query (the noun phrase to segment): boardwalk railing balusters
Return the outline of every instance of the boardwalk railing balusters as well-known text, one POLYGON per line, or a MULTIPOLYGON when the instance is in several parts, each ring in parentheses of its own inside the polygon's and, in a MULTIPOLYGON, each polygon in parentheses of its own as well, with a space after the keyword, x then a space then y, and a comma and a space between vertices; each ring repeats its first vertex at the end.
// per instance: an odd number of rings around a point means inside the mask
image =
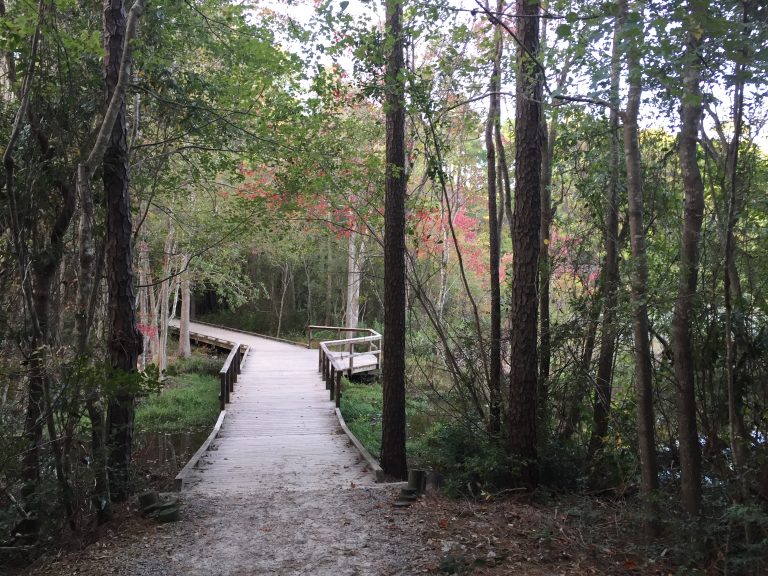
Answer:
POLYGON ((307 329, 308 335, 308 343, 310 348, 313 340, 312 332, 335 331, 338 337, 342 332, 361 333, 369 334, 365 336, 323 341, 319 341, 318 364, 318 369, 321 373, 326 384, 326 389, 330 391, 330 399, 335 401, 338 408, 341 397, 341 379, 344 374, 348 376, 356 373, 378 371, 381 365, 381 344, 382 336, 374 330, 366 328, 349 328, 330 326, 309 325, 307 329), (365 350, 361 352, 356 351, 358 346, 367 345, 365 350))
POLYGON ((237 380, 237 376, 241 373, 241 364, 244 356, 243 349, 243 345, 235 342, 220 372, 220 410, 225 410, 226 404, 230 403, 230 395, 234 390, 234 384, 237 380))

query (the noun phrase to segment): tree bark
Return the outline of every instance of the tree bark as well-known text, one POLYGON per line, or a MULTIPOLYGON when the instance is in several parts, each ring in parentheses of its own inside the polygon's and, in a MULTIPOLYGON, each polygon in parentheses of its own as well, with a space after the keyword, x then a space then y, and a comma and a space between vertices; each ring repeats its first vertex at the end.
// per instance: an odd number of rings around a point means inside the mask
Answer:
POLYGON ((489 264, 491 300, 490 304, 491 328, 489 354, 489 399, 490 403, 488 429, 491 434, 497 435, 501 428, 501 308, 500 269, 500 231, 498 225, 498 189, 497 165, 494 134, 500 111, 501 58, 503 48, 500 24, 494 20, 494 45, 493 62, 489 90, 490 96, 488 116, 485 127, 485 138, 487 165, 487 198, 489 226, 489 264))
MULTIPOLYGON (((744 64, 737 63, 734 76, 737 80, 734 89, 733 120, 734 131, 730 142, 727 147, 726 167, 727 217, 724 238, 724 295, 726 350, 726 374, 730 444, 734 467, 738 475, 742 476, 741 480, 742 500, 745 496, 747 491, 745 475, 748 456, 748 448, 750 440, 744 421, 742 396, 736 373, 737 342, 744 339, 745 330, 742 320, 738 319, 734 313, 734 300, 737 307, 741 306, 742 294, 741 285, 735 258, 735 230, 741 213, 741 200, 737 173, 744 107, 744 64)), ((747 21, 750 4, 746 2, 742 4, 743 37, 745 41, 748 34, 747 21)), ((743 59, 747 58, 746 42, 742 52, 743 59)))
POLYGON ((352 328, 357 328, 359 319, 359 313, 361 277, 361 271, 364 258, 364 248, 363 241, 360 236, 356 231, 352 231, 349 238, 348 270, 347 271, 347 288, 345 318, 345 327, 352 328))
MULTIPOLYGON (((644 216, 641 164, 639 141, 638 117, 642 91, 641 49, 642 37, 635 35, 627 40, 626 58, 628 73, 628 91, 624 127, 624 142, 626 163, 632 262, 631 285, 633 320, 634 352, 638 442, 641 478, 641 491, 649 512, 649 520, 645 526, 647 537, 655 537, 657 530, 653 500, 658 488, 658 476, 655 443, 654 415, 652 389, 653 380, 647 309, 648 287, 648 276, 644 216)), ((629 18, 628 0, 619 0, 619 10, 622 18, 629 18)))
POLYGON ((621 28, 623 23, 621 18, 616 18, 612 46, 610 97, 612 105, 609 118, 610 132, 610 175, 607 193, 604 246, 605 250, 605 265, 603 269, 603 316, 596 385, 593 418, 593 427, 588 450, 590 461, 597 451, 601 449, 607 436, 612 395, 612 381, 617 333, 617 314, 619 273, 618 250, 619 222, 619 210, 618 191, 620 167, 619 94, 621 67, 620 40, 621 28))
MULTIPOLYGON (((124 0, 104 0, 105 59, 104 67, 107 101, 111 102, 114 94, 117 98, 116 114, 103 159, 103 182, 105 191, 107 242, 106 248, 110 327, 108 354, 112 368, 123 373, 134 373, 142 347, 142 338, 136 327, 132 245, 132 227, 128 185, 129 179, 126 137, 127 133, 124 89, 119 91, 122 63, 127 24, 124 0)), ((133 441, 134 395, 126 387, 119 387, 115 395, 109 399, 107 433, 109 449, 110 490, 113 501, 125 501, 129 493, 128 479, 133 441)))
POLYGON ((386 36, 391 47, 387 60, 385 82, 386 108, 386 171, 385 188, 384 293, 383 393, 381 464, 385 473, 393 478, 404 479, 408 476, 405 447, 406 422, 405 417, 405 316, 406 302, 405 279, 405 203, 406 181, 405 152, 404 62, 403 51, 402 8, 404 0, 386 0, 386 36))
POLYGON ((540 219, 540 188, 542 149, 541 131, 542 71, 535 59, 539 52, 539 23, 540 5, 539 1, 517 0, 517 38, 518 39, 515 144, 515 198, 513 232, 514 253, 510 321, 512 328, 510 344, 511 351, 508 449, 519 467, 519 479, 524 485, 534 486, 537 482, 537 434, 536 430, 537 388, 537 289, 540 219))
POLYGON ((181 299, 180 306, 179 337, 179 341, 178 358, 191 358, 190 323, 191 297, 189 266, 190 257, 186 254, 182 256, 180 284, 181 299))
MULTIPOLYGON (((677 408, 679 435, 679 452, 681 471, 681 494, 683 507, 692 517, 699 514, 701 500, 701 453, 697 431, 692 326, 694 318, 693 305, 697 290, 701 232, 704 209, 704 188, 697 157, 698 130, 702 114, 702 96, 700 90, 700 55, 701 35, 689 30, 683 69, 683 91, 680 110, 681 124, 679 152, 685 197, 681 247, 679 287, 672 320, 672 346, 674 357, 674 369, 677 382, 677 408)), ((693 25, 701 25, 694 15, 693 25)))

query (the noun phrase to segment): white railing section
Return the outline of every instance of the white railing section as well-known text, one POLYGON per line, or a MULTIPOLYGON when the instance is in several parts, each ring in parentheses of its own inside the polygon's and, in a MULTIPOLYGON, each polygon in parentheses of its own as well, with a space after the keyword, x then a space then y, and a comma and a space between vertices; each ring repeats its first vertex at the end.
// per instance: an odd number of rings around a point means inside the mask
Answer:
POLYGON ((379 371, 381 367, 381 348, 382 336, 374 330, 365 328, 348 328, 333 326, 309 325, 307 329, 309 346, 311 347, 313 339, 312 332, 336 332, 337 340, 319 341, 318 351, 318 367, 326 384, 326 389, 330 391, 330 397, 339 407, 341 396, 341 377, 346 374, 348 376, 357 373, 379 371), (369 335, 342 339, 341 333, 362 333, 369 335))

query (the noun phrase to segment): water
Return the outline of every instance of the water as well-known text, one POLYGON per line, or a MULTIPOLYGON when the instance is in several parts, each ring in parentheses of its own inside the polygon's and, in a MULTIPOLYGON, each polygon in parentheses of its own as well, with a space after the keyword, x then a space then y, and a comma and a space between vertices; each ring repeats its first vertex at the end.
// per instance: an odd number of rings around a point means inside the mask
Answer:
POLYGON ((197 431, 176 433, 138 433, 136 439, 136 447, 133 457, 135 468, 145 482, 164 490, 171 488, 176 475, 186 464, 210 433, 210 429, 197 431))

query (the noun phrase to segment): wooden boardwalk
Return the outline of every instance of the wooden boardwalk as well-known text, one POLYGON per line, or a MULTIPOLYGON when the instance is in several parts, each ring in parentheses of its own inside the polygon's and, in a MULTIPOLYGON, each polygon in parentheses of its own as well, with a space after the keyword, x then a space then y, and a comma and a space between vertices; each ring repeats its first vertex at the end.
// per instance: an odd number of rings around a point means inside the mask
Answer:
POLYGON ((212 494, 227 493, 267 493, 278 490, 307 490, 327 488, 346 488, 374 483, 374 475, 341 428, 318 368, 317 351, 203 324, 191 323, 190 332, 248 345, 250 350, 231 397, 220 432, 191 474, 184 480, 184 491, 212 494))

